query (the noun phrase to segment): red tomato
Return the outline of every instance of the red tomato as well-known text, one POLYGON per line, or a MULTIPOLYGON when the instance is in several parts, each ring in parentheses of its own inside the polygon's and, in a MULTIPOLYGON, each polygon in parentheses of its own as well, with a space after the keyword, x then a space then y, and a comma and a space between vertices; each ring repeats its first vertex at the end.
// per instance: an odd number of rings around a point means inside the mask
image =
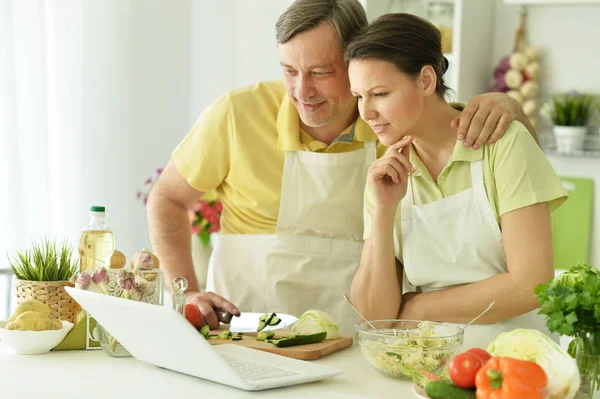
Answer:
POLYGON ((186 304, 185 307, 185 312, 186 318, 195 328, 199 329, 202 325, 202 316, 201 312, 196 305, 190 304, 186 304))
POLYGON ((462 388, 471 388, 475 386, 475 379, 477 372, 483 365, 480 359, 476 354, 465 352, 454 357, 449 364, 449 373, 454 384, 462 388))
POLYGON ((486 350, 479 348, 474 348, 467 350, 466 353, 470 353, 475 355, 480 358, 480 359, 482 363, 482 367, 492 356, 486 350))

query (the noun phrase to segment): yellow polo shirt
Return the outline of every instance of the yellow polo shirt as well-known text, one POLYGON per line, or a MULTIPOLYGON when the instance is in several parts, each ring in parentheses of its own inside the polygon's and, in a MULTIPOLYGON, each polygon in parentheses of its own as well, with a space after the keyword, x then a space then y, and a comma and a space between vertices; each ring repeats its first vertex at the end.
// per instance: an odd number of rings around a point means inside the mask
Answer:
MULTIPOLYGON (((464 148, 462 141, 457 141, 450 159, 439 175, 437 185, 415 151, 410 151, 410 160, 416 171, 412 178, 412 186, 414 205, 421 205, 437 201, 472 187, 470 163, 482 159, 484 185, 489 202, 499 224, 501 216, 508 212, 541 202, 547 202, 552 213, 567 199, 567 193, 553 168, 542 151, 524 126, 519 121, 513 121, 502 138, 493 144, 486 144, 477 150, 464 148)), ((365 222, 364 239, 368 238, 370 234, 373 199, 371 191, 367 185, 365 192, 365 222)), ((401 218, 399 205, 396 215, 394 231, 394 238, 397 258, 402 261, 401 252, 401 218)))
MULTIPOLYGON (((184 139, 172 153, 172 159, 181 175, 198 191, 207 192, 215 189, 224 205, 221 221, 221 234, 275 234, 279 210, 285 152, 298 150, 333 153, 348 152, 363 148, 364 142, 378 140, 372 130, 362 119, 358 118, 353 134, 350 126, 330 145, 316 140, 300 129, 297 111, 289 99, 281 81, 263 82, 229 92, 207 108, 184 139)), ((378 144, 378 156, 385 152, 385 146, 378 144)))

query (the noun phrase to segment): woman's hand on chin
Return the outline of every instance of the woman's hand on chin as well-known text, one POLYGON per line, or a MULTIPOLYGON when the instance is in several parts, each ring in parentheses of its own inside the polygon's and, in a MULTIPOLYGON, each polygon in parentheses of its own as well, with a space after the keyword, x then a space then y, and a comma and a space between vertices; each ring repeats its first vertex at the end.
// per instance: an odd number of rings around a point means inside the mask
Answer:
POLYGON ((375 206, 382 209, 395 209, 402 198, 407 194, 408 175, 414 173, 415 170, 409 160, 410 152, 410 144, 413 139, 412 135, 406 137, 389 147, 384 156, 378 159, 371 164, 368 173, 368 183, 373 194, 375 206))

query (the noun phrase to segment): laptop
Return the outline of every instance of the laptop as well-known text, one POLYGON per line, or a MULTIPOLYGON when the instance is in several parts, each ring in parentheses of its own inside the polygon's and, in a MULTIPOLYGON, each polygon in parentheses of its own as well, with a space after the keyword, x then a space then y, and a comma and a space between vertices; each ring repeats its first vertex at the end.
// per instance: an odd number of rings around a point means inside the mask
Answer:
POLYGON ((255 391, 300 384, 321 380, 341 374, 344 370, 294 359, 233 344, 210 345, 182 315, 170 308, 91 292, 69 287, 65 287, 69 295, 128 350, 138 360, 167 369, 247 391, 255 391))

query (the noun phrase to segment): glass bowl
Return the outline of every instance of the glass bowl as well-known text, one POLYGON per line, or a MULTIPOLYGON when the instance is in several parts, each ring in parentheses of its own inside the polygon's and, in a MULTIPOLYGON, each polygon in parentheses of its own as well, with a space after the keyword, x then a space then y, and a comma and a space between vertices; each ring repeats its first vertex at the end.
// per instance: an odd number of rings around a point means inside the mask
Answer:
POLYGON ((416 382, 422 381, 424 377, 440 376, 449 360, 460 351, 463 342, 464 332, 460 326, 450 323, 435 322, 412 320, 376 320, 370 322, 376 329, 375 331, 366 321, 356 326, 356 338, 365 359, 380 372, 389 377, 412 380, 416 382))

